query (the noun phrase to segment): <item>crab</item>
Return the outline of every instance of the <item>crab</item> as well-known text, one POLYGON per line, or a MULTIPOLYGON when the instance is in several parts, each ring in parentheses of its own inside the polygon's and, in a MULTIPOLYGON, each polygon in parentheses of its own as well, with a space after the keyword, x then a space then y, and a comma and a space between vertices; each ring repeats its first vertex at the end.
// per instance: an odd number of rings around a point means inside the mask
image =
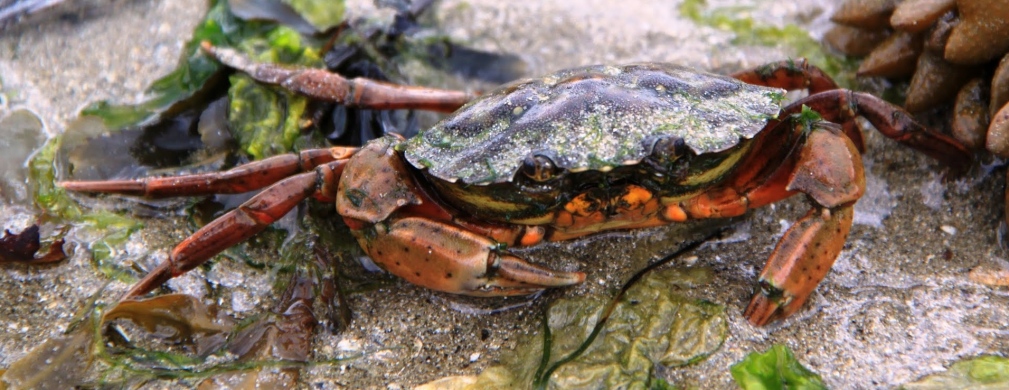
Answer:
MULTIPOLYGON (((644 228, 699 219, 735 217, 800 193, 805 195, 811 210, 787 230, 767 260, 744 316, 754 325, 764 325, 798 311, 838 257, 852 223, 854 204, 864 192, 861 134, 853 119, 862 115, 883 134, 959 170, 969 162, 969 153, 956 141, 919 125, 904 110, 867 94, 840 89, 824 72, 802 60, 776 62, 728 77, 663 63, 642 63, 618 66, 600 65, 564 70, 539 78, 516 81, 469 102, 430 129, 409 140, 393 135, 371 141, 360 148, 333 147, 274 157, 218 173, 95 182, 63 181, 66 190, 152 197, 262 191, 236 209, 207 224, 175 247, 169 258, 133 286, 122 299, 141 296, 267 227, 308 197, 332 202, 366 254, 385 270, 416 285, 444 292, 477 296, 521 295, 583 282, 585 273, 550 269, 529 263, 507 249, 578 238, 606 230, 644 228), (785 92, 808 88, 810 95, 782 107, 785 92)), ((306 95, 343 104, 452 111, 470 97, 461 93, 341 77, 325 71, 255 63, 234 51, 203 44, 207 54, 263 83, 277 84, 306 95)))

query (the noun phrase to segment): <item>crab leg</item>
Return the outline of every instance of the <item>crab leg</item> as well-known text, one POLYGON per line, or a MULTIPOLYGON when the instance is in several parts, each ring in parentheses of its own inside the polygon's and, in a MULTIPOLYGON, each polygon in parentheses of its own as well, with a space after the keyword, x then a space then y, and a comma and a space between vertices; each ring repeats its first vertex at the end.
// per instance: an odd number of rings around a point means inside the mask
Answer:
POLYGON ((747 210, 764 206, 800 192, 806 194, 812 206, 811 210, 787 231, 771 255, 760 276, 758 290, 744 314, 752 324, 761 325, 786 317, 799 309, 829 270, 842 248, 852 223, 854 203, 864 192, 864 173, 858 146, 841 128, 801 115, 807 107, 822 114, 823 119, 833 122, 849 122, 858 115, 863 115, 884 135, 921 151, 954 168, 964 168, 969 161, 969 152, 953 139, 934 133, 915 123, 904 110, 868 95, 833 90, 815 94, 795 102, 783 109, 778 121, 772 121, 753 141, 752 150, 739 166, 747 168, 738 171, 729 183, 667 207, 680 210, 690 219, 739 216, 747 210))
MULTIPOLYGON (((736 73, 732 76, 739 80, 750 84, 781 88, 788 90, 808 90, 810 95, 825 91, 838 89, 839 87, 827 74, 817 67, 809 64, 807 60, 801 58, 794 60, 785 60, 767 64, 753 69, 736 73)), ((861 152, 865 152, 863 136, 855 121, 846 121, 841 124, 845 134, 851 139, 861 152)))
POLYGON ((316 167, 314 171, 298 174, 279 181, 259 193, 235 209, 207 224, 180 243, 173 249, 168 259, 151 271, 122 297, 123 300, 143 295, 171 279, 184 273, 203 263, 224 250, 258 233, 274 222, 282 217, 308 197, 314 195, 331 199, 336 195, 331 192, 331 187, 319 183, 335 183, 341 174, 347 160, 339 160, 316 167))
POLYGON ((870 94, 841 90, 831 90, 811 95, 793 103, 782 112, 781 117, 801 110, 803 104, 822 115, 824 120, 842 124, 849 138, 856 138, 849 130, 853 129, 860 141, 861 135, 854 123, 854 117, 863 116, 882 134, 887 137, 919 151, 959 172, 966 170, 971 163, 972 155, 964 146, 954 139, 931 130, 915 122, 912 116, 901 108, 886 102, 870 94))
POLYGON ((334 102, 351 107, 363 107, 377 109, 419 109, 449 113, 456 110, 475 96, 459 91, 400 85, 363 78, 347 79, 335 73, 320 69, 289 67, 285 67, 273 64, 263 64, 255 62, 232 49, 216 47, 205 41, 200 45, 204 51, 218 61, 232 68, 242 71, 257 81, 268 84, 277 85, 294 92, 316 99, 334 102))
POLYGON ((732 77, 749 84, 775 87, 790 90, 808 89, 811 95, 823 91, 838 89, 838 85, 825 73, 817 67, 809 64, 807 60, 801 59, 785 60, 767 64, 753 69, 734 73, 732 77))
POLYGON ((109 193, 156 198, 161 197, 243 193, 263 188, 295 174, 308 171, 316 167, 330 162, 348 159, 359 150, 352 147, 331 147, 333 148, 304 150, 298 154, 288 154, 276 156, 242 165, 226 171, 201 174, 167 177, 151 177, 133 180, 85 181, 65 181, 58 184, 69 191, 109 193))
MULTIPOLYGON (((841 124, 845 133, 854 143, 860 152, 864 151, 863 137, 854 119, 858 115, 864 116, 884 135, 924 153, 957 170, 965 170, 969 165, 972 156, 960 143, 947 136, 929 130, 914 121, 909 113, 872 95, 839 89, 835 82, 820 69, 811 65, 804 59, 781 61, 734 74, 734 78, 752 84, 782 88, 787 90, 808 89, 811 95, 789 106, 797 108, 804 104, 821 114, 825 120, 841 124)), ((783 112, 780 118, 799 111, 793 108, 792 112, 783 112)))

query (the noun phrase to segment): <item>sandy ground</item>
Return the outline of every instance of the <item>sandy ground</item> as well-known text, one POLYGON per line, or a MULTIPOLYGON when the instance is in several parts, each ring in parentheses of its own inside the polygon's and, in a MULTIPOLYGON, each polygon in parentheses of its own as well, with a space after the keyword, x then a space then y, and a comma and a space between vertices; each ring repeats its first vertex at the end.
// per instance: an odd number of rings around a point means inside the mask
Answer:
MULTIPOLYGON (((695 265, 714 268, 716 281, 690 294, 727 305, 731 334, 722 349, 706 361, 666 373, 673 384, 706 388, 733 388, 728 367, 753 351, 761 351, 778 342, 788 345, 802 362, 836 388, 888 388, 940 370, 960 358, 1009 352, 1005 330, 1009 321, 1009 295, 1006 290, 973 283, 966 274, 978 265, 1003 265, 1006 255, 995 240, 1001 210, 1002 170, 990 175, 977 168, 955 183, 939 181, 937 164, 875 134, 869 134, 866 162, 869 189, 843 253, 806 308, 796 316, 769 328, 753 328, 741 316, 758 270, 786 226, 806 211, 804 203, 795 199, 756 212, 735 228, 745 240, 708 246, 696 253, 695 265)), ((675 245, 674 230, 660 229, 643 232, 607 234, 591 240, 533 250, 528 257, 589 272, 587 285, 545 295, 528 307, 494 315, 476 314, 453 309, 452 299, 399 282, 376 293, 353 295, 354 323, 339 335, 321 329, 315 338, 317 359, 367 353, 366 357, 342 364, 317 365, 304 370, 303 383, 312 388, 401 388, 449 375, 480 373, 522 335, 536 330, 543 305, 556 297, 600 292, 619 283, 633 267, 675 245)), ((182 45, 207 6, 201 1, 110 1, 88 0, 58 9, 56 17, 0 32, 0 77, 7 97, 0 106, 0 118, 25 108, 41 117, 48 135, 59 134, 85 103, 97 100, 137 101, 148 83, 173 68, 182 45)), ((563 67, 602 62, 667 61, 721 71, 743 68, 790 56, 788 48, 733 47, 731 33, 695 25, 679 16, 676 3, 630 0, 615 2, 592 0, 573 8, 560 1, 519 3, 475 0, 440 2, 435 12, 444 32, 460 43, 491 51, 517 54, 527 63, 530 76, 563 67)), ((79 306, 105 282, 90 264, 86 237, 70 232, 76 253, 64 263, 47 267, 2 266, 0 275, 0 367, 8 366, 37 344, 61 332, 79 306)), ((238 319, 270 307, 268 272, 222 261, 209 275, 192 275, 182 286, 202 285, 201 278, 210 278, 230 288, 215 299, 238 319)), ((822 32, 829 2, 780 1, 712 1, 709 6, 753 5, 755 19, 771 24, 794 22, 822 32)), ((124 250, 161 257, 187 233, 184 222, 155 220, 124 250)), ((18 191, 0 192, 0 219, 4 228, 21 229, 33 220, 34 210, 18 191)), ((382 17, 365 3, 352 7, 354 14, 382 17)), ((114 282, 109 289, 121 292, 127 284, 114 282)), ((193 287, 195 294, 206 294, 206 288, 193 287)))

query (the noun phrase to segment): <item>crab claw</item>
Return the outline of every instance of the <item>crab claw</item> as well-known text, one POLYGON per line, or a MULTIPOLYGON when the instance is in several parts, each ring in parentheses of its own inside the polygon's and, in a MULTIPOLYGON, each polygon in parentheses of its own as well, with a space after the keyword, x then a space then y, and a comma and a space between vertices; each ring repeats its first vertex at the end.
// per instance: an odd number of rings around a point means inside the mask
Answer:
POLYGON ((406 217, 387 224, 380 224, 353 231, 362 246, 373 260, 391 273, 404 279, 413 284, 435 290, 458 294, 476 296, 495 296, 526 295, 552 287, 561 287, 581 283, 585 277, 584 273, 556 271, 533 265, 519 258, 496 249, 497 245, 494 241, 484 236, 449 224, 418 217, 406 217))
POLYGON ((562 287, 582 283, 585 278, 585 274, 581 272, 567 272, 551 270, 531 264, 517 257, 507 254, 497 255, 497 261, 491 264, 489 269, 493 271, 487 273, 490 277, 476 289, 472 289, 470 295, 481 295, 485 291, 490 295, 519 295, 537 292, 545 288, 556 287, 562 287))

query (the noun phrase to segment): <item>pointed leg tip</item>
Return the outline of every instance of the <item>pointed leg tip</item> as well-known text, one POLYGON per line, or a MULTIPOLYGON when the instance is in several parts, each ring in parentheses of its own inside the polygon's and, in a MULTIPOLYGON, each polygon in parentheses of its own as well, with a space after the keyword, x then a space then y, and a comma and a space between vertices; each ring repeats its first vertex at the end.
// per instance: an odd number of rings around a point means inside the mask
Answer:
POLYGON ((80 181, 61 181, 56 184, 67 191, 80 192, 95 192, 96 184, 101 183, 108 183, 106 182, 80 181))
POLYGON ((139 281, 132 286, 124 295, 120 297, 120 301, 134 300, 152 291, 165 283, 174 277, 173 268, 170 261, 165 261, 152 270, 139 281))
POLYGON ((553 277, 548 280, 544 280, 542 284, 538 287, 545 288, 565 287, 583 283, 586 278, 586 274, 583 272, 577 272, 553 271, 553 277))
POLYGON ((67 191, 78 192, 105 193, 110 193, 141 196, 145 194, 145 183, 142 181, 126 180, 109 180, 105 181, 63 181, 56 184, 67 191))
POLYGON ((87 192, 89 188, 89 182, 83 181, 61 181, 56 183, 57 185, 67 191, 82 192, 87 192))
POLYGON ((582 272, 570 272, 554 270, 534 265, 514 256, 508 255, 502 255, 496 272, 508 280, 530 287, 540 288, 563 287, 582 283, 585 279, 586 275, 582 272))
POLYGON ((765 326, 784 316, 778 311, 781 307, 775 302, 765 295, 758 293, 752 299, 750 303, 744 312, 744 317, 748 322, 754 326, 761 327, 765 326))

